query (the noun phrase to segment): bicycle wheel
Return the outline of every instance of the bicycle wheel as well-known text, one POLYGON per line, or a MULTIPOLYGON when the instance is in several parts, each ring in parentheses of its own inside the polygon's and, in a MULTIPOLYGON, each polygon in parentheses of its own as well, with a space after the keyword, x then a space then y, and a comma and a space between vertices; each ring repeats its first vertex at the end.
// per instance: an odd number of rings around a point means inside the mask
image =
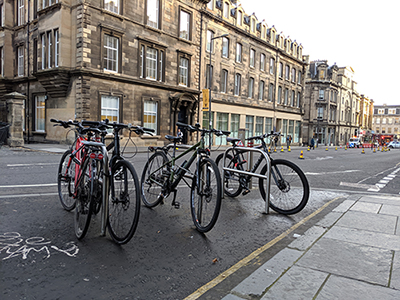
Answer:
POLYGON ((141 188, 142 200, 146 207, 155 207, 163 200, 162 191, 164 183, 168 176, 168 170, 167 166, 162 167, 168 160, 166 156, 163 152, 155 152, 150 158, 146 164, 143 170, 141 178, 141 188))
POLYGON ((81 174, 78 180, 77 193, 77 197, 76 202, 74 223, 75 227, 75 233, 78 239, 82 239, 86 235, 89 225, 92 213, 92 192, 94 188, 94 178, 91 165, 91 161, 88 157, 83 163, 81 170, 81 174))
POLYGON ((221 177, 216 163, 209 158, 201 158, 200 164, 193 179, 191 190, 191 212, 193 221, 198 231, 203 232, 207 232, 212 229, 216 222, 220 211, 222 192, 221 177))
MULTIPOLYGON (((230 197, 237 197, 242 191, 242 187, 240 181, 243 176, 239 174, 234 172, 226 171, 223 179, 224 189, 225 194, 230 197)), ((225 167, 233 169, 243 170, 242 165, 235 165, 236 159, 233 159, 232 155, 227 153, 225 157, 225 167)), ((221 179, 223 175, 223 153, 219 155, 216 160, 216 163, 220 171, 221 179)))
POLYGON ((70 155, 72 154, 71 150, 67 150, 62 156, 59 164, 57 182, 58 180, 58 192, 60 201, 62 205, 65 210, 70 211, 75 208, 75 199, 73 198, 73 194, 75 190, 75 173, 76 165, 75 163, 70 155))
POLYGON ((140 194, 138 177, 132 165, 126 161, 118 161, 112 168, 111 173, 110 194, 109 205, 108 226, 109 232, 114 241, 119 244, 124 244, 130 241, 138 225, 140 208, 140 194))
MULTIPOLYGON (((270 197, 270 207, 277 212, 283 214, 288 215, 297 213, 303 209, 307 203, 309 198, 309 185, 306 177, 300 168, 290 161, 279 159, 271 160, 271 174, 270 197)), ((265 191, 265 180, 261 178, 259 180, 259 187, 261 195, 265 199, 266 194, 265 191)), ((267 165, 265 165, 261 171, 261 175, 265 175, 267 172, 267 165)))

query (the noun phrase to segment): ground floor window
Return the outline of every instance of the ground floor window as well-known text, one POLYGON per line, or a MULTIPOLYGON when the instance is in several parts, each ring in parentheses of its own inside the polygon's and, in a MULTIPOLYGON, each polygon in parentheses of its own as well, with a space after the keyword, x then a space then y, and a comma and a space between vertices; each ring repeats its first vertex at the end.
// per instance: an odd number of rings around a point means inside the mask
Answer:
POLYGON ((290 135, 292 138, 292 142, 295 142, 293 141, 294 133, 294 120, 289 120, 288 135, 290 135))
MULTIPOLYGON (((297 143, 299 142, 300 134, 301 123, 300 121, 296 121, 295 130, 295 132, 293 142, 297 143)), ((303 141, 304 143, 304 140, 303 141)))
POLYGON ((119 98, 114 96, 110 96, 102 95, 101 100, 101 120, 107 119, 111 122, 119 122, 119 98))
POLYGON ((255 134, 255 136, 258 136, 263 134, 264 132, 263 133, 264 127, 263 129, 264 125, 264 117, 256 117, 255 134))
POLYGON ((35 131, 40 132, 45 132, 45 96, 43 95, 41 96, 35 96, 35 131))
POLYGON ((231 132, 230 137, 237 138, 238 138, 239 134, 240 119, 240 115, 238 114, 231 114, 231 126, 230 130, 231 132))
POLYGON ((157 113, 158 115, 158 103, 154 101, 144 101, 143 114, 143 126, 147 128, 150 128, 155 130, 155 134, 157 134, 158 122, 157 113))
POLYGON ((254 120, 254 116, 246 116, 246 131, 245 138, 248 138, 253 136, 254 120))
POLYGON ((282 119, 282 126, 281 135, 282 133, 281 139, 281 143, 284 144, 286 143, 287 130, 288 120, 284 119, 283 121, 282 119))
POLYGON ((272 118, 266 118, 265 123, 265 133, 271 133, 272 129, 272 118))
MULTIPOLYGON (((221 130, 227 131, 228 129, 228 120, 229 114, 227 113, 217 113, 216 125, 216 129, 221 130)), ((225 135, 218 137, 217 135, 215 139, 215 144, 218 145, 226 145, 226 136, 225 135)))

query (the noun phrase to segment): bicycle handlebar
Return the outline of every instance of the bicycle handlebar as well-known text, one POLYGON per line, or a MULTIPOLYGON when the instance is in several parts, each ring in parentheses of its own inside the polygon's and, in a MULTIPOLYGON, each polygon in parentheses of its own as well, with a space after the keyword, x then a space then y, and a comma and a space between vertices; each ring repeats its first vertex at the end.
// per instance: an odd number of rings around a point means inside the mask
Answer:
POLYGON ((272 136, 276 137, 281 136, 283 135, 279 132, 275 132, 271 131, 271 133, 267 133, 257 136, 255 136, 247 138, 245 139, 250 141, 253 140, 261 140, 268 137, 272 136))
POLYGON ((198 131, 208 133, 213 133, 217 135, 217 136, 228 135, 232 132, 228 131, 213 129, 202 129, 200 128, 200 124, 198 123, 194 126, 187 124, 179 122, 177 122, 176 125, 181 127, 185 127, 187 129, 191 132, 198 131))

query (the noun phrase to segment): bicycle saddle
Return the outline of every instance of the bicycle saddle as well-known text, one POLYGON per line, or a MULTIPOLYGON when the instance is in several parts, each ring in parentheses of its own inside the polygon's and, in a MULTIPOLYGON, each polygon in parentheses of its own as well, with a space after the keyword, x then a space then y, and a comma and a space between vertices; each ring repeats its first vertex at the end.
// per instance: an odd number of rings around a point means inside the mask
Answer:
POLYGON ((170 141, 177 142, 181 141, 182 138, 177 136, 166 135, 165 138, 170 141))

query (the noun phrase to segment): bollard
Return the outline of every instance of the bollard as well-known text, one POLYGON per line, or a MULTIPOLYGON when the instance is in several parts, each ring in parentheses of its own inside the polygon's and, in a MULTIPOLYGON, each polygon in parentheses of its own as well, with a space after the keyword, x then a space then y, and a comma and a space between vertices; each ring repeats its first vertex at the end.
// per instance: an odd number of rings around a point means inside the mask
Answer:
POLYGON ((307 151, 310 151, 310 147, 309 145, 307 151))
POLYGON ((299 157, 299 159, 304 159, 303 155, 303 151, 302 149, 299 157))
POLYGON ((291 152, 291 149, 289 145, 288 150, 288 152, 291 152))
POLYGON ((281 151, 283 154, 284 150, 283 146, 281 146, 281 147, 281 151))
POLYGON ((328 151, 328 146, 326 146, 326 150, 324 151, 328 151))
POLYGON ((373 153, 376 153, 375 146, 373 149, 373 153))
POLYGON ((362 147, 362 152, 360 153, 365 154, 364 147, 362 147))

